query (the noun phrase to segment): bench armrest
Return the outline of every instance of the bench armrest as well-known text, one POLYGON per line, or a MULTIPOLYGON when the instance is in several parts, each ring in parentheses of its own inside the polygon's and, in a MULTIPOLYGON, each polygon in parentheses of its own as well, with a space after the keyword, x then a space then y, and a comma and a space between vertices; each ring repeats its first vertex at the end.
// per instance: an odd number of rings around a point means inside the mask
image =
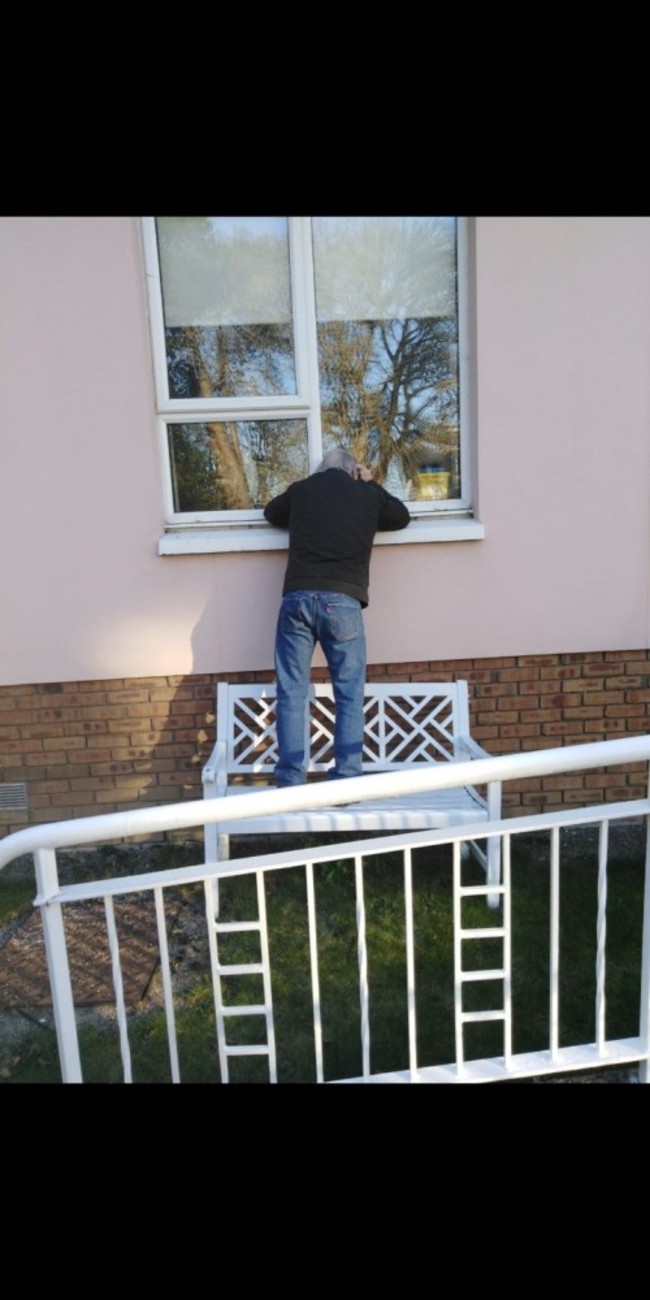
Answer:
POLYGON ((457 747, 458 751, 465 751, 471 759, 486 758, 493 757, 488 752, 473 739, 464 735, 457 738, 457 747))
MULTIPOLYGON (((489 781, 486 787, 486 797, 485 801, 490 820, 499 820, 501 816, 502 781, 489 781)), ((457 751, 464 751, 472 759, 491 758, 490 754, 471 737, 464 735, 457 738, 457 751)))
POLYGON ((202 769, 202 782, 204 787, 217 784, 225 790, 227 782, 226 761, 226 745, 224 741, 217 741, 209 758, 202 769))

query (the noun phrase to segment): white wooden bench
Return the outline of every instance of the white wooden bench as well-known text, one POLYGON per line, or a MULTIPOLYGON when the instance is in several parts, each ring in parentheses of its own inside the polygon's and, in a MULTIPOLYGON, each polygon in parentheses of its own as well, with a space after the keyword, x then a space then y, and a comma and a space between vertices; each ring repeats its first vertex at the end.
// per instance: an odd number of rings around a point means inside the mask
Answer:
MULTIPOLYGON (((465 761, 490 755, 470 737, 467 682, 366 683, 363 775, 402 771, 413 764, 465 761)), ((205 826, 206 861, 228 859, 230 835, 331 832, 403 831, 487 822, 501 817, 501 784, 494 781, 482 792, 471 786, 337 806, 278 813, 205 826)), ((275 728, 275 684, 218 684, 216 745, 202 772, 204 798, 241 794, 273 784, 277 752, 275 728)), ((333 765, 334 701, 330 684, 312 684, 306 720, 306 752, 309 756, 308 780, 322 778, 333 765)), ((484 868, 489 883, 500 883, 499 840, 494 836, 482 844, 472 841, 469 848, 484 868)))

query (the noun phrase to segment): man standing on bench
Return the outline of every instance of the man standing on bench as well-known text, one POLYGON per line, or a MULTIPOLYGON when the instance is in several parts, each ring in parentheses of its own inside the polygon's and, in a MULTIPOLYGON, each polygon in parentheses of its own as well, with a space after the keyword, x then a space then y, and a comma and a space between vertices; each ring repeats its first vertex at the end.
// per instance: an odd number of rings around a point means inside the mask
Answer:
POLYGON ((270 525, 289 530, 289 554, 276 632, 275 665, 277 684, 277 734, 279 758, 275 773, 279 788, 305 783, 305 717, 312 657, 317 642, 321 645, 328 665, 336 707, 332 778, 348 778, 362 775, 366 649, 362 610, 368 605, 369 565, 375 532, 404 529, 411 520, 406 504, 372 481, 371 471, 343 450, 330 451, 310 477, 291 484, 287 490, 269 502, 263 512, 270 525))

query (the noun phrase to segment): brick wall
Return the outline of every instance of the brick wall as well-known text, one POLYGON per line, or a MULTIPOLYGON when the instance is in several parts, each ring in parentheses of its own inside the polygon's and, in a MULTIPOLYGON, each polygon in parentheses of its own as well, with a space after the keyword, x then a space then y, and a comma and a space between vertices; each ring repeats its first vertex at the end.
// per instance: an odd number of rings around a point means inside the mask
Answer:
MULTIPOLYGON (((26 783, 28 811, 0 810, 0 835, 33 824, 201 797, 201 768, 214 743, 216 684, 220 675, 211 675, 0 687, 0 783, 26 783)), ((650 733, 650 650, 633 650, 371 665, 367 677, 374 681, 444 680, 467 678, 469 685, 473 736, 493 755, 650 733)), ((550 809, 565 805, 643 797, 646 792, 643 765, 635 764, 611 772, 595 771, 509 783, 504 790, 504 813, 550 809)), ((239 679, 272 680, 272 671, 243 675, 239 679)), ((326 670, 317 670, 315 679, 327 679, 326 670)))

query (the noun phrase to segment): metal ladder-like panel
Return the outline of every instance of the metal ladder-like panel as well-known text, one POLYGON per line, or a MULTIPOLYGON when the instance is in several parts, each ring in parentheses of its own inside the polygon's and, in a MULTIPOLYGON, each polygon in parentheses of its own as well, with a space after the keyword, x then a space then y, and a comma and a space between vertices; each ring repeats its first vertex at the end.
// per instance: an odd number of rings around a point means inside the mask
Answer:
POLYGON ((223 922, 218 919, 219 907, 218 882, 206 881, 206 903, 221 1080, 224 1084, 229 1082, 229 1060, 233 1057, 268 1057, 269 1082, 277 1083, 277 1069, 266 908, 263 871, 257 871, 256 876, 258 915, 256 919, 223 922), (219 949, 219 937, 239 933, 257 933, 259 937, 259 960, 230 964, 221 961, 219 949), (266 1042, 234 1045, 227 1040, 227 1022, 239 1017, 264 1017, 266 1042), (238 976, 260 976, 262 985, 262 1001, 254 1003, 234 1003, 224 998, 224 980, 231 991, 234 979, 238 976))
POLYGON ((462 857, 459 844, 454 845, 454 965, 456 1057, 458 1071, 461 1078, 465 1069, 464 1026, 470 1022, 503 1021, 504 1063, 507 1070, 510 1066, 512 1051, 510 878, 510 838, 506 836, 502 844, 503 862, 503 882, 499 887, 488 883, 478 886, 464 886, 461 879, 462 857), (462 925, 462 900, 468 897, 488 894, 492 900, 501 896, 503 904, 502 924, 469 928, 462 925), (502 966, 489 969, 463 969, 463 951, 466 944, 482 942, 500 940, 502 944, 502 966), (465 1011, 463 1004, 463 992, 469 984, 491 981, 502 985, 502 1006, 487 1010, 465 1011))

